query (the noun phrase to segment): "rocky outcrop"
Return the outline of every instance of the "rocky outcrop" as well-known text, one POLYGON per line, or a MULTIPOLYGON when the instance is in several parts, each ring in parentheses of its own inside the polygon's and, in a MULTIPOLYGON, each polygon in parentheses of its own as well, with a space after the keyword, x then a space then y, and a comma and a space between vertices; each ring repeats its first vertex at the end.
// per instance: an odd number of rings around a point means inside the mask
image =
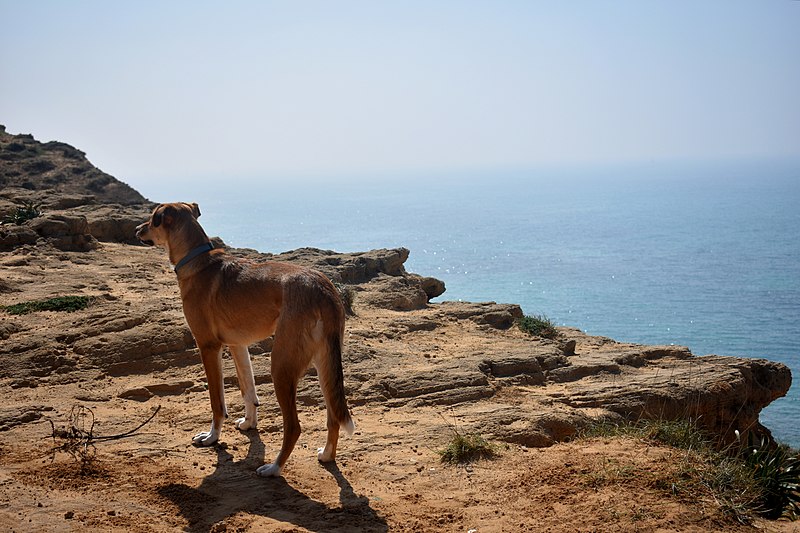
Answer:
MULTIPOLYGON (((229 254, 254 261, 273 259, 314 267, 355 295, 355 315, 348 320, 344 354, 346 385, 351 404, 363 408, 434 414, 446 408, 458 412, 464 427, 495 439, 526 446, 545 446, 569 437, 594 418, 692 418, 726 440, 735 432, 767 431, 758 424, 759 411, 789 390, 792 376, 786 366, 765 360, 715 356, 696 357, 683 347, 634 345, 586 335, 575 329, 559 328, 559 339, 551 340, 528 336, 514 326, 523 311, 515 304, 452 302, 433 303, 446 290, 442 281, 406 272, 409 250, 402 248, 345 254, 308 248, 275 255, 243 249, 228 249, 229 254)), ((63 143, 38 143, 28 136, 12 136, 0 131, 1 215, 20 202, 41 204, 42 215, 20 224, 0 226, 0 289, 5 305, 69 294, 91 296, 89 308, 72 313, 40 312, 13 317, 0 311, 0 384, 11 407, 0 415, 0 423, 10 427, 35 420, 42 408, 30 406, 24 394, 17 401, 14 391, 79 383, 91 384, 91 392, 79 393, 92 401, 147 401, 203 391, 203 376, 193 339, 183 319, 175 278, 163 250, 132 245, 134 227, 147 218, 152 205, 120 183, 90 168, 82 153, 63 143)), ((270 384, 270 341, 251 346, 257 384, 270 384)), ((302 405, 323 405, 312 375, 297 394, 302 405)))
POLYGON ((41 143, 28 134, 14 135, 7 133, 4 126, 0 126, 0 189, 21 188, 32 192, 34 198, 56 195, 68 195, 91 196, 99 203, 112 203, 126 205, 146 203, 146 199, 132 188, 93 166, 87 159, 85 153, 65 143, 56 141, 41 143))
MULTIPOLYGON (((242 249, 232 249, 228 251, 234 255, 258 259, 284 261, 303 265, 321 271, 336 283, 353 287, 361 303, 368 306, 401 311, 407 311, 425 308, 430 300, 443 294, 445 290, 444 282, 435 278, 425 277, 406 272, 404 265, 409 255, 409 250, 404 248, 374 250, 367 252, 341 253, 313 248, 302 248, 280 254, 260 254, 254 250, 242 249)), ((225 246, 219 240, 215 246, 225 246)))
MULTIPOLYGON (((570 436, 595 418, 692 418, 726 439, 735 431, 764 430, 758 423, 759 410, 788 391, 792 377, 785 365, 763 360, 713 356, 695 357, 685 347, 633 345, 586 335, 576 329, 560 328, 560 339, 550 340, 528 336, 512 325, 522 311, 512 304, 447 302, 431 303, 421 296, 411 311, 394 298, 414 301, 422 289, 395 258, 406 258, 405 250, 379 250, 351 255, 310 249, 270 257, 325 267, 334 279, 348 279, 354 266, 368 264, 357 285, 356 316, 348 321, 345 355, 346 382, 351 403, 357 406, 384 406, 389 409, 452 408, 464 414, 465 425, 493 438, 527 446, 545 446, 570 436)), ((146 376, 171 369, 197 366, 199 357, 182 315, 173 275, 161 250, 120 244, 106 244, 97 250, 60 256, 43 245, 5 257, 0 265, 8 275, 10 302, 75 291, 95 297, 88 310, 71 313, 36 313, 10 319, 1 330, 5 340, 0 345, 0 374, 13 388, 49 385, 106 376, 146 376)), ((122 397, 142 401, 177 390, 192 390, 200 381, 164 388, 155 380, 124 388, 122 397)), ((322 403, 318 387, 310 379, 298 394, 308 405, 322 403)), ((272 382, 267 357, 254 359, 258 383, 272 382)), ((270 353, 270 342, 251 347, 253 354, 270 353)))
POLYGON ((60 251, 86 251, 95 248, 98 241, 135 243, 133 229, 147 217, 153 204, 127 185, 95 168, 86 158, 84 153, 67 144, 59 142, 40 143, 30 135, 13 135, 6 133, 4 127, 0 126, 0 219, 7 220, 21 207, 33 207, 40 213, 29 221, 7 222, 0 226, 0 251, 38 243, 51 245, 60 251))

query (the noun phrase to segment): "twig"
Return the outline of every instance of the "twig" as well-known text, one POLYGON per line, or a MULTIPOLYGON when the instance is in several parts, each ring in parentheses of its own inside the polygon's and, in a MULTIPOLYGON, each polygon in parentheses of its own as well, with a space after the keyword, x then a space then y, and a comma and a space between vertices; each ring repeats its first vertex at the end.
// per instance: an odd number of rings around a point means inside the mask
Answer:
POLYGON ((93 430, 95 423, 94 413, 91 409, 81 406, 74 406, 70 413, 70 424, 68 428, 61 429, 57 429, 52 420, 47 420, 50 422, 52 431, 51 436, 54 441, 58 438, 68 441, 62 445, 55 448, 67 451, 82 445, 85 451, 93 442, 121 439, 132 435, 138 431, 153 419, 160 410, 161 406, 160 404, 151 415, 143 422, 135 428, 120 434, 101 436, 97 436, 93 434, 93 430), (82 422, 86 416, 91 416, 91 424, 88 432, 81 428, 85 425, 82 422))
POLYGON ((99 436, 93 437, 90 433, 89 439, 94 441, 107 440, 113 440, 123 438, 129 436, 133 434, 144 426, 152 420, 160 410, 161 406, 160 404, 151 415, 150 417, 135 428, 126 432, 120 434, 105 436, 99 436))

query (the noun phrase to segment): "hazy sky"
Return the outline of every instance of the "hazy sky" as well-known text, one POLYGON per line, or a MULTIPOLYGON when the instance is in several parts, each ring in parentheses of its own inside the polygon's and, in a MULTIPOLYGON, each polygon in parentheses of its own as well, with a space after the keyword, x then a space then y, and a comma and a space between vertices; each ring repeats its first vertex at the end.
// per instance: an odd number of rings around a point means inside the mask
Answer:
POLYGON ((780 0, 435 1, 137 2, 0 0, 0 121, 13 133, 33 133, 38 140, 62 140, 80 148, 102 169, 134 185, 164 178, 185 180, 203 177, 367 175, 391 172, 442 171, 658 160, 800 157, 800 1, 780 0))

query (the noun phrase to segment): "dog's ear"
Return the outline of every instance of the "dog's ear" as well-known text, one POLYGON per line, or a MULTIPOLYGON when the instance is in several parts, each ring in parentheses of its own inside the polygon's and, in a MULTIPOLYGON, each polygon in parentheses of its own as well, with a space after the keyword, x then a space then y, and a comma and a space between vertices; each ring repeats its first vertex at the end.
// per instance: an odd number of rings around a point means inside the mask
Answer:
POLYGON ((192 213, 195 218, 199 218, 201 214, 199 207, 197 203, 191 203, 190 205, 192 209, 192 213))
POLYGON ((163 224, 166 228, 167 227, 171 226, 174 221, 175 217, 177 213, 176 209, 171 205, 164 206, 160 206, 156 211, 153 216, 153 227, 158 227, 163 224))
POLYGON ((162 223, 163 223, 165 227, 170 227, 173 223, 178 213, 177 209, 172 205, 168 205, 164 208, 163 212, 163 219, 162 223))
POLYGON ((162 224, 163 216, 163 212, 162 207, 160 204, 156 209, 152 216, 152 226, 154 227, 158 227, 162 224))

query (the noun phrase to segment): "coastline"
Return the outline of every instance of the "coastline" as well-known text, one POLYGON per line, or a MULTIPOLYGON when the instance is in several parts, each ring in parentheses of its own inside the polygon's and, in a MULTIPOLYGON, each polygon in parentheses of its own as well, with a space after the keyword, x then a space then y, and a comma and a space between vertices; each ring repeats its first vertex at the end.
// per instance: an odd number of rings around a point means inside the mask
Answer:
MULTIPOLYGON (((528 336, 513 325, 523 312, 517 304, 430 302, 445 289, 441 281, 406 272, 407 249, 396 248, 341 254, 308 247, 277 255, 232 248, 228 253, 256 260, 276 259, 310 265, 354 290, 356 315, 348 321, 344 361, 347 392, 360 431, 344 442, 335 469, 324 471, 311 452, 324 434, 322 399, 311 372, 298 393, 304 432, 285 479, 269 486, 251 472, 273 453, 280 415, 271 393, 270 342, 252 345, 256 382, 264 399, 261 431, 240 433, 227 423, 221 446, 205 449, 191 448, 188 437, 208 420, 207 394, 194 342, 182 316, 174 275, 162 251, 126 243, 126 229, 146 219, 149 202, 121 206, 99 202, 95 194, 63 193, 49 186, 39 189, 4 187, 2 200, 12 204, 26 199, 42 203, 42 215, 18 226, 3 226, 2 287, 5 303, 23 303, 72 293, 92 297, 89 307, 70 313, 50 311, 4 316, 0 357, 5 405, 0 415, 1 498, 15 504, 0 513, 0 523, 14 525, 18 515, 27 516, 33 529, 60 519, 98 528, 145 526, 153 530, 208 529, 217 524, 279 530, 288 522, 308 531, 335 525, 381 531, 411 526, 423 529, 532 527, 551 516, 565 493, 541 492, 531 501, 530 492, 548 486, 536 464, 575 453, 603 461, 626 450, 599 443, 566 444, 594 420, 690 417, 730 442, 735 433, 767 434, 757 421, 760 409, 788 391, 792 376, 783 364, 757 359, 692 355, 687 348, 624 343, 562 327, 556 340, 528 336), (100 435, 124 432, 160 408, 146 433, 98 447, 94 471, 81 474, 72 457, 52 451, 49 424, 66 424, 73 405, 91 408, 100 435), (478 432, 498 443, 503 452, 499 462, 450 469, 441 465, 435 451, 449 439, 454 427, 465 433, 478 432), (506 516, 493 513, 498 498, 515 503, 506 516), (28 494, 43 505, 33 514, 28 494), (533 471, 535 484, 520 481, 533 471), (141 499, 159 515, 143 510, 141 499)), ((717 513, 683 505, 654 490, 646 505, 653 509, 645 522, 634 522, 622 508, 615 522, 622 527, 702 524, 702 529, 726 531, 717 513)), ((233 379, 225 379, 232 415, 243 408, 233 379)), ((599 528, 608 502, 582 503, 599 528)), ((41 175, 42 181, 76 164, 73 158, 41 175)), ((558 512, 561 531, 574 530, 578 523, 558 512)), ((63 162, 60 146, 35 154, 63 162)), ((581 484, 579 474, 573 488, 581 499, 595 488, 581 484)), ((645 455, 650 447, 628 444, 645 455)), ((614 498, 619 487, 611 487, 605 497, 614 498)))

